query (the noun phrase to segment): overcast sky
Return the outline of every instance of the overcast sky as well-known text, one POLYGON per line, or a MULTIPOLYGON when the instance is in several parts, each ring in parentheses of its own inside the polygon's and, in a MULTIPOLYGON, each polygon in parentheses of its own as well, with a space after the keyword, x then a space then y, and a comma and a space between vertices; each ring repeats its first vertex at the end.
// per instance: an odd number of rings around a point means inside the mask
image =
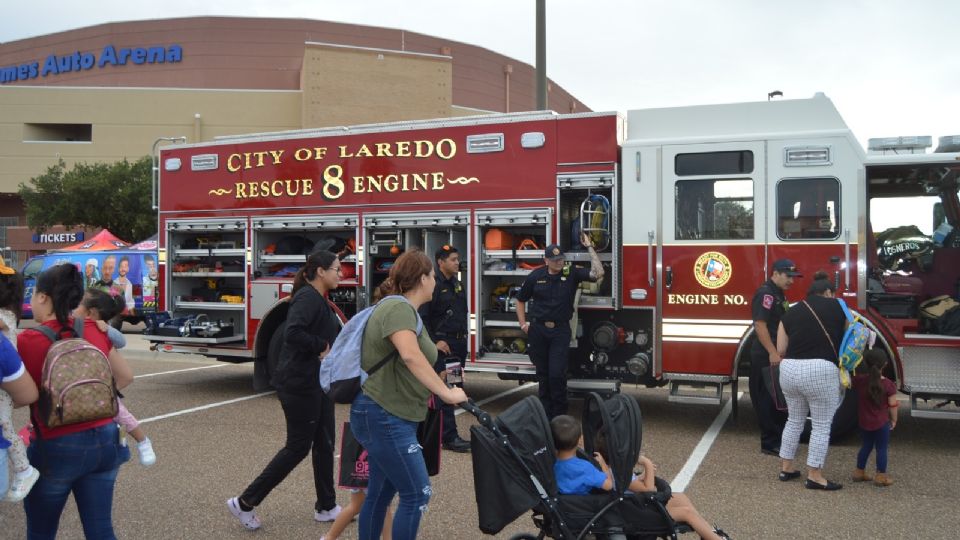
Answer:
MULTIPOLYGON (((860 141, 879 136, 960 134, 957 97, 960 93, 960 55, 956 44, 960 25, 960 0, 816 0, 794 1, 746 0, 547 0, 547 56, 548 76, 597 111, 763 100, 769 91, 781 90, 786 98, 805 98, 819 91, 831 98, 860 141)), ((91 0, 80 2, 37 0, 19 2, 3 1, 0 43, 108 22, 206 15, 307 18, 410 30, 480 46, 533 65, 535 61, 535 0, 353 0, 273 1, 215 0, 165 0, 158 2, 91 0)))

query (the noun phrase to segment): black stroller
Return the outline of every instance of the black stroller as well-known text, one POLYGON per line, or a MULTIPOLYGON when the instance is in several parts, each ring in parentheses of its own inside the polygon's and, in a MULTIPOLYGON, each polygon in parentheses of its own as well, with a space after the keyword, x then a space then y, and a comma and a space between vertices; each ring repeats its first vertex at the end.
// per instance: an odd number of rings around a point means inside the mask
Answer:
MULTIPOLYGON (((538 398, 530 396, 509 408, 496 418, 468 403, 461 406, 477 417, 480 425, 471 427, 471 440, 475 490, 481 532, 494 535, 529 510, 533 510, 533 521, 540 534, 516 534, 513 540, 553 538, 568 540, 581 539, 590 534, 597 538, 673 538, 692 530, 687 525, 674 522, 664 506, 671 496, 669 484, 660 478, 656 479, 657 492, 626 494, 621 490, 589 495, 558 495, 554 474, 555 452, 549 421, 538 398)), ((628 486, 641 446, 641 419, 639 407, 634 399, 618 394, 605 401, 597 394, 590 394, 584 402, 582 423, 586 454, 593 455, 593 442, 599 430, 604 427, 611 469, 617 486, 628 486)))

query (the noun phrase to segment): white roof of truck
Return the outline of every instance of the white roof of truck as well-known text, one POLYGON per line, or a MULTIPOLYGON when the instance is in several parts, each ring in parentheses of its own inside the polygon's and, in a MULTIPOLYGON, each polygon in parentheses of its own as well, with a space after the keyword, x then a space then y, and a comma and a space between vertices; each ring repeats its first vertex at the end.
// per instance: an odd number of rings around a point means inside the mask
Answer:
POLYGON ((628 111, 627 144, 712 142, 719 140, 762 139, 832 135, 845 135, 853 139, 852 134, 830 99, 818 92, 812 99, 785 100, 634 110, 628 111))

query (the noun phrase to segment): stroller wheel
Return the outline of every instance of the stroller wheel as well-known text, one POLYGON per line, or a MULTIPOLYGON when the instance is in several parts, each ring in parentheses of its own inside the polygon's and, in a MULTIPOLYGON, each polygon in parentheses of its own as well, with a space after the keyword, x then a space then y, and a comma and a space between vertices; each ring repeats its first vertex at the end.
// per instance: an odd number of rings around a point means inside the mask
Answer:
POLYGON ((510 540, 537 540, 538 538, 537 536, 529 533, 519 533, 510 537, 510 540))

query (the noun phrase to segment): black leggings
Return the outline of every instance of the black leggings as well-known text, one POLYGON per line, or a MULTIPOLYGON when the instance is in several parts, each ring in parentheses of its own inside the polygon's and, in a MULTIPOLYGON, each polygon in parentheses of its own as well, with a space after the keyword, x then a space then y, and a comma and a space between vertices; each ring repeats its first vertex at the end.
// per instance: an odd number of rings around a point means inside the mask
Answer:
POLYGON ((277 392, 286 418, 287 434, 285 446, 279 451, 262 472, 246 489, 239 499, 248 506, 258 506, 267 495, 288 476, 291 471, 312 451, 312 459, 317 500, 314 507, 318 511, 329 510, 336 506, 336 496, 334 486, 334 444, 335 436, 334 403, 321 390, 313 394, 295 394, 277 392))

